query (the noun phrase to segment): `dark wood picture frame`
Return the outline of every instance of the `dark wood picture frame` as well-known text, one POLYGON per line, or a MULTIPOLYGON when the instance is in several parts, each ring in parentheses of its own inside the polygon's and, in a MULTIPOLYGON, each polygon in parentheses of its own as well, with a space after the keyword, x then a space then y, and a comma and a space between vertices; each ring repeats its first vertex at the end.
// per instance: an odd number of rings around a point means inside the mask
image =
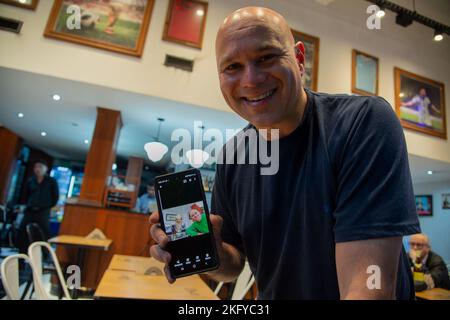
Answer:
MULTIPOLYGON (((415 195, 416 209, 418 216, 433 216, 433 196, 431 195, 415 195), (427 210, 419 210, 422 209, 418 206, 417 201, 418 199, 422 199, 420 198, 426 198, 429 205, 429 209, 427 210)), ((420 203, 419 203, 420 205, 422 204, 420 203)))
POLYGON ((201 1, 197 0, 170 0, 165 22, 164 30, 162 40, 172 42, 200 49, 202 48, 203 41, 206 23, 208 10, 208 2, 201 1), (175 9, 178 2, 182 3, 188 3, 193 4, 198 6, 202 6, 202 9, 196 9, 199 10, 203 10, 203 15, 201 15, 202 19, 200 23, 200 29, 197 41, 191 41, 178 37, 170 32, 171 27, 172 23, 172 17, 175 9))
POLYGON ((352 93, 363 95, 368 95, 377 96, 379 91, 379 58, 358 50, 354 49, 352 51, 352 93), (372 60, 376 62, 376 71, 375 75, 376 79, 374 80, 375 84, 375 92, 368 91, 357 87, 357 71, 358 73, 357 64, 357 57, 358 55, 363 56, 372 60))
POLYGON ((305 46, 305 71, 310 77, 311 79, 308 84, 306 79, 305 81, 305 74, 304 77, 303 82, 306 88, 308 88, 314 91, 317 91, 318 81, 319 56, 320 50, 320 38, 292 29, 291 30, 296 44, 299 41, 303 42, 305 46), (314 49, 312 60, 308 62, 311 63, 312 68, 312 72, 308 72, 307 61, 309 57, 308 46, 311 45, 315 48, 314 49))
MULTIPOLYGON (((447 140, 446 110, 445 97, 445 87, 444 83, 433 80, 396 67, 394 69, 395 95, 395 109, 403 127, 409 129, 447 140), (407 118, 406 108, 402 104, 406 103, 401 99, 405 98, 405 93, 401 91, 405 89, 402 83, 402 76, 408 80, 414 81, 422 86, 416 86, 416 88, 420 88, 423 86, 426 90, 433 89, 434 93, 434 99, 439 101, 439 108, 440 115, 438 120, 442 119, 442 130, 437 130, 425 125, 407 118), (437 96, 439 96, 437 100, 437 96)), ((409 94, 406 96, 412 99, 409 94)), ((432 99, 430 104, 433 104, 432 99)), ((427 95, 431 93, 428 91, 427 95)), ((408 111, 412 113, 413 111, 408 111)))
POLYGON ((30 4, 25 4, 21 3, 16 0, 0 0, 0 3, 2 3, 18 7, 33 10, 35 10, 38 4, 39 0, 32 0, 32 3, 30 4))
POLYGON ((58 18, 62 8, 63 0, 55 0, 44 32, 44 36, 47 37, 65 41, 80 44, 113 52, 116 52, 133 56, 141 57, 143 52, 153 9, 155 0, 147 0, 147 2, 143 18, 140 24, 139 34, 134 48, 129 47, 104 41, 97 40, 73 34, 57 31, 55 29, 58 18))

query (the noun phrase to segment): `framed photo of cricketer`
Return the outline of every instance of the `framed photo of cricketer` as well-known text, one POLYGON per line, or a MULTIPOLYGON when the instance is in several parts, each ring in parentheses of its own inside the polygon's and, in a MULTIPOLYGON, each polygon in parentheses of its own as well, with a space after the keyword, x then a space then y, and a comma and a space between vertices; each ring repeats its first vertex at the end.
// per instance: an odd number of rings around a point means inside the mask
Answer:
POLYGON ((445 97, 445 87, 443 83, 433 80, 424 77, 398 68, 394 68, 396 111, 403 127, 443 139, 447 139, 446 119, 445 108, 446 110, 445 97))
POLYGON ((308 88, 314 91, 317 91, 318 75, 319 55, 320 39, 317 37, 291 29, 296 44, 299 40, 304 44, 305 48, 305 63, 304 65, 305 69, 305 73, 302 80, 304 87, 308 88))
POLYGON ((139 57, 142 55, 149 24, 154 2, 154 0, 55 0, 44 34, 47 37, 53 38, 111 51, 139 57))

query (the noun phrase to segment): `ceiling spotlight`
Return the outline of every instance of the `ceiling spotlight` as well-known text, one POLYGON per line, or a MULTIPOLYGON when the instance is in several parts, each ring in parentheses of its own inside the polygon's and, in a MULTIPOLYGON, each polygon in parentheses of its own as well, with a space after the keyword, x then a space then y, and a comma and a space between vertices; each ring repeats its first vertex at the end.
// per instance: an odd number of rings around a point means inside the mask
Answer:
POLYGON ((89 142, 88 138, 87 140, 86 138, 84 141, 85 144, 88 144, 89 142))
POLYGON ((52 97, 53 100, 56 101, 60 101, 61 100, 61 96, 57 94, 54 94, 52 97))
POLYGON ((434 36, 433 40, 439 42, 437 41, 442 41, 443 39, 443 33, 438 30, 435 30, 434 36))
POLYGON ((112 168, 112 169, 114 172, 117 168, 117 164, 115 163, 113 163, 112 168))
POLYGON ((427 173, 428 175, 432 175, 433 173, 433 171, 432 170, 428 170, 427 173))
POLYGON ((41 136, 45 137, 47 134, 45 131, 42 131, 41 134, 41 136))
POLYGON ((384 8, 380 6, 380 10, 376 12, 376 16, 379 18, 383 18, 386 14, 386 13, 384 8))
POLYGON ((199 8, 196 12, 197 15, 199 16, 203 16, 204 14, 204 10, 200 9, 199 8))
POLYGON ((18 118, 23 118, 24 116, 24 114, 22 113, 18 113, 17 117, 18 115, 18 118))

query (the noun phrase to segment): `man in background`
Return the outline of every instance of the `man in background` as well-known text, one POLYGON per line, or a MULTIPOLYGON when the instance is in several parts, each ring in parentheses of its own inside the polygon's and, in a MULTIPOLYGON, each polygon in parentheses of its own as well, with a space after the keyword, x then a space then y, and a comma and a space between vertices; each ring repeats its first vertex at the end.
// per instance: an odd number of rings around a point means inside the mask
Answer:
POLYGON ((155 189, 153 184, 148 183, 146 186, 148 192, 144 194, 138 198, 135 210, 136 211, 146 214, 148 214, 154 210, 157 210, 155 194, 155 189))
POLYGON ((50 235, 50 211, 52 207, 56 205, 59 198, 59 191, 57 181, 53 178, 47 175, 48 169, 47 163, 43 160, 37 160, 34 164, 33 170, 34 174, 27 182, 25 188, 26 209, 18 231, 18 246, 21 253, 26 253, 29 243, 26 228, 29 223, 36 223, 41 229, 45 238, 41 240, 47 240, 50 235))
MULTIPOLYGON (((424 276, 424 281, 427 285, 427 289, 431 289, 435 287, 439 288, 450 289, 450 280, 447 268, 443 259, 437 254, 431 250, 429 239, 424 233, 420 233, 411 236, 409 243, 410 245, 410 249, 409 253, 411 260, 411 264, 415 271, 419 269, 424 276)), ((416 272, 415 274, 415 281, 416 279, 416 272)))

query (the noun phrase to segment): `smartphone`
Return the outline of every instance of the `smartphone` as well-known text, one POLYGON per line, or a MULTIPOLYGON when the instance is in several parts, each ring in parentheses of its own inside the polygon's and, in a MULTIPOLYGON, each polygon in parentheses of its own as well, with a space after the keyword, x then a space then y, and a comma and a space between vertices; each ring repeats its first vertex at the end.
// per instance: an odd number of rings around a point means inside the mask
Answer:
POLYGON ((173 278, 177 278, 216 269, 219 267, 219 261, 211 223, 210 223, 208 206, 205 197, 200 170, 195 169, 191 169, 185 171, 162 175, 155 178, 155 188, 158 208, 160 215, 160 221, 161 227, 170 239, 165 249, 171 254, 172 258, 169 264, 169 268, 173 278))

